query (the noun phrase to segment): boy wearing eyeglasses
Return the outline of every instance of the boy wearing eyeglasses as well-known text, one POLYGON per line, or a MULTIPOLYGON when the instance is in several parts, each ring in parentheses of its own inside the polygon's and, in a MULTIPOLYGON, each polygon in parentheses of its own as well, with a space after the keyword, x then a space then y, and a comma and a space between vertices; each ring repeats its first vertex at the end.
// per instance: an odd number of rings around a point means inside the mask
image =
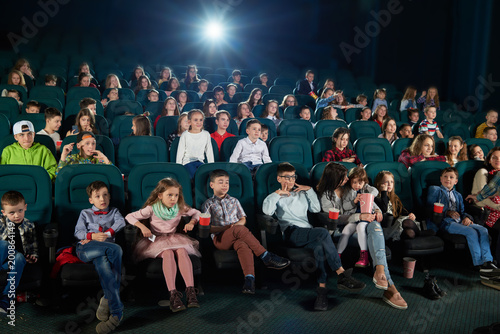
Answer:
POLYGON ((321 211, 321 206, 315 191, 309 186, 296 184, 296 171, 293 165, 286 162, 278 165, 277 172, 277 180, 280 184, 281 188, 267 196, 263 203, 263 212, 267 215, 276 215, 286 243, 296 247, 304 247, 314 250, 316 266, 319 270, 317 298, 314 306, 315 310, 327 310, 327 274, 325 262, 339 275, 336 287, 356 293, 364 288, 365 284, 351 277, 352 269, 346 271, 342 266, 337 250, 327 229, 320 227, 314 227, 308 222, 307 211, 317 213, 321 211))

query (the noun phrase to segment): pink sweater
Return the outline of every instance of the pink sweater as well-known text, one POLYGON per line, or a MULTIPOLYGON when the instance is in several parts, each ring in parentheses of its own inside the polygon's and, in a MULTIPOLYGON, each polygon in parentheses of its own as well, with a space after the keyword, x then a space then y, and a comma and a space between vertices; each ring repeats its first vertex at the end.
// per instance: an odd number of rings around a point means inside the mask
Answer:
POLYGON ((180 220, 182 216, 192 216, 192 219, 199 220, 200 211, 192 208, 187 211, 183 213, 179 212, 179 214, 173 219, 165 221, 156 216, 153 212, 152 206, 148 206, 144 208, 132 213, 128 214, 125 218, 130 224, 134 225, 140 220, 146 219, 150 219, 150 228, 153 234, 157 235, 164 234, 175 233, 180 220))

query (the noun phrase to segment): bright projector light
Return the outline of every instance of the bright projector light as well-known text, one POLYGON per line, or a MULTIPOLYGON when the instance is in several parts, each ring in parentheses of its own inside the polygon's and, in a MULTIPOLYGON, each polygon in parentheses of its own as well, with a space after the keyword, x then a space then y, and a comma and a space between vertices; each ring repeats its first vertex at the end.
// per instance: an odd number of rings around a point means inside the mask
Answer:
POLYGON ((222 37, 223 33, 222 27, 219 23, 213 22, 211 23, 209 23, 206 32, 207 36, 213 39, 219 38, 222 37))

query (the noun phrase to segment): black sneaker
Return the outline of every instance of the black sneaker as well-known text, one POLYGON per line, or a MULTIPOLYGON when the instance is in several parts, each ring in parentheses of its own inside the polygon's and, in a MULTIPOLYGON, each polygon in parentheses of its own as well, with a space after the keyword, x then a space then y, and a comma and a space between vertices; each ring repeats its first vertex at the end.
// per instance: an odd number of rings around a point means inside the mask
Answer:
POLYGON ((314 304, 314 310, 319 311, 326 311, 328 307, 328 305, 327 288, 319 287, 318 286, 317 293, 317 297, 314 304))
POLYGON ((435 290, 435 286, 432 279, 430 277, 426 277, 424 282, 423 293, 425 296, 426 297, 432 300, 436 300, 441 298, 440 294, 435 290))
POLYGON ((367 285, 360 281, 359 281, 351 276, 353 268, 351 268, 346 270, 345 269, 344 273, 340 274, 338 278, 337 285, 338 289, 345 290, 352 292, 358 292, 364 289, 367 285))
POLYGON ((491 262, 486 262, 480 266, 480 273, 495 273, 500 274, 500 269, 497 267, 491 262))
POLYGON ((435 290, 437 294, 439 294, 440 297, 443 297, 447 295, 447 293, 440 288, 437 283, 437 280, 435 276, 431 276, 432 281, 434 286, 434 290, 435 290))
POLYGON ((481 271, 480 274, 480 278, 483 280, 491 280, 500 279, 500 272, 497 270, 493 270, 495 271, 487 272, 481 271))
POLYGON ((265 259, 262 259, 264 264, 267 268, 274 269, 278 269, 278 270, 286 268, 290 263, 290 260, 281 257, 273 253, 269 252, 268 253, 265 259))
POLYGON ((246 276, 245 278, 244 285, 242 291, 243 293, 250 294, 255 294, 255 278, 250 276, 246 276))

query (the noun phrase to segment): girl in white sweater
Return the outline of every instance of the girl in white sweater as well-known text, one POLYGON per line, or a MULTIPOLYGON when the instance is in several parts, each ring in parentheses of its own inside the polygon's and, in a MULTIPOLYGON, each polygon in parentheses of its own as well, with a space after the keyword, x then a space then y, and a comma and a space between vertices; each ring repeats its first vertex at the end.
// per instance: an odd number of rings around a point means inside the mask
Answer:
POLYGON ((190 127, 189 130, 184 132, 181 136, 179 142, 176 159, 176 163, 184 165, 190 174, 192 179, 198 167, 204 163, 205 154, 208 163, 214 163, 214 157, 212 148, 211 139, 209 132, 203 130, 204 119, 204 115, 202 111, 198 109, 194 109, 188 112, 188 119, 190 127))

